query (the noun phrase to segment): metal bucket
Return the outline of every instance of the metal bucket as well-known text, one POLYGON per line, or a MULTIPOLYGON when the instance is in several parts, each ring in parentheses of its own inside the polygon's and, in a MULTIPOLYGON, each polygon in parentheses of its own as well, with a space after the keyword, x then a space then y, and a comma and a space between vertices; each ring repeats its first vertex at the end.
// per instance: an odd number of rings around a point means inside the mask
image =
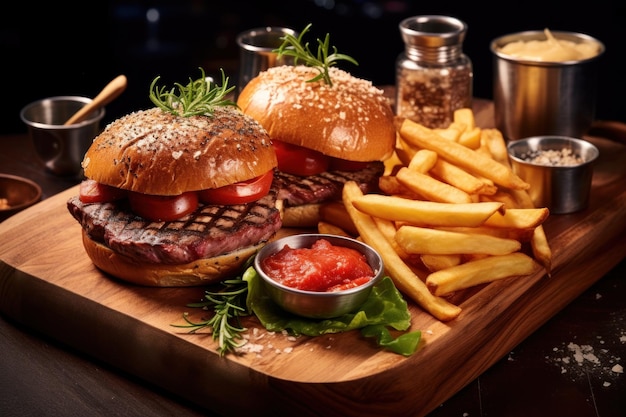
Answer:
POLYGON ((104 108, 97 109, 83 121, 72 125, 63 125, 67 120, 82 107, 90 103, 93 99, 77 96, 58 96, 44 99, 31 103, 24 107, 20 114, 22 120, 28 127, 37 155, 49 171, 60 176, 69 176, 78 175, 82 172, 81 163, 87 150, 100 130, 100 122, 105 114, 104 108))
POLYGON ((515 41, 545 40, 545 33, 541 31, 529 31, 502 36, 492 41, 490 48, 493 54, 494 75, 493 88, 496 126, 508 141, 539 135, 560 135, 574 137, 582 137, 590 127, 595 116, 597 73, 597 61, 604 52, 604 45, 592 37, 582 34, 567 32, 551 32, 556 39, 578 43, 583 42, 596 42, 600 53, 591 58, 575 61, 551 62, 515 58, 500 51, 503 46, 515 41))
POLYGON ((508 151, 512 166, 514 172, 530 184, 529 193, 536 207, 547 207, 554 214, 562 214, 575 212, 585 209, 588 204, 592 181, 594 163, 599 155, 599 150, 594 145, 587 141, 570 137, 556 136, 543 136, 523 139, 507 143, 508 151), (574 165, 548 165, 526 161, 525 156, 535 151, 557 151, 567 150, 581 158, 581 163, 574 165))

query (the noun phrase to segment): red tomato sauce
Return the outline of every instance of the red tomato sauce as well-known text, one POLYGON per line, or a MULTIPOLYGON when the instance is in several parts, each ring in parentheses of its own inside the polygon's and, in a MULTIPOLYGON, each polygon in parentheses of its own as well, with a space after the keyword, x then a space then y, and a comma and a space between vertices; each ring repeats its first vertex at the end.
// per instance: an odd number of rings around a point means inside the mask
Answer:
POLYGON ((275 280, 286 286, 307 291, 326 292, 338 291, 359 286, 371 280, 374 276, 374 272, 368 263, 364 255, 354 249, 340 246, 332 245, 327 239, 319 239, 309 248, 292 248, 287 245, 279 251, 263 260, 261 266, 264 272, 275 280))

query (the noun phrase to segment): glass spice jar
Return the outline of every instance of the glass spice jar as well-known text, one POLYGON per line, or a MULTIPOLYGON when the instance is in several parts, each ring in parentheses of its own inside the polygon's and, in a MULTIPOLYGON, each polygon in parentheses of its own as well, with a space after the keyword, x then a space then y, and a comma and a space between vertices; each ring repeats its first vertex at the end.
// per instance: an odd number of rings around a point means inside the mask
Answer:
POLYGON ((399 26, 405 49, 399 56, 396 62, 396 115, 410 119, 430 128, 447 128, 453 120, 454 110, 471 106, 473 75, 471 60, 463 53, 462 45, 468 26, 458 19, 445 16, 427 15, 411 17, 403 20, 399 26))

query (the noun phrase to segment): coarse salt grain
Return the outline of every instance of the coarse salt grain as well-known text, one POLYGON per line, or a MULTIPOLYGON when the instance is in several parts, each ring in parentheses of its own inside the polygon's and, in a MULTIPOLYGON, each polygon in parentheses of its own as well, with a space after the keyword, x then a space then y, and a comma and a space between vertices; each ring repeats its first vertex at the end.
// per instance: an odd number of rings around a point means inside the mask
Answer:
MULTIPOLYGON (((256 354, 257 357, 262 357, 262 352, 272 352, 276 354, 288 354, 293 352, 295 348, 294 346, 288 346, 283 348, 277 347, 268 338, 276 335, 276 332, 263 330, 258 328, 252 328, 251 330, 242 334, 243 339, 243 343, 235 349, 236 352, 241 354, 250 353, 256 354), (259 343, 263 340, 265 344, 259 343)), ((281 330, 280 335, 290 342, 296 342, 298 338, 292 335, 286 330, 281 330)))
MULTIPOLYGON (((563 350, 556 347, 552 349, 556 353, 563 353, 567 355, 565 356, 553 359, 560 367, 562 374, 571 374, 572 377, 587 378, 592 374, 597 377, 609 379, 619 378, 623 372, 623 368, 621 364, 615 363, 621 359, 619 356, 611 356, 608 349, 595 349, 590 345, 571 342, 565 344, 563 350)), ((612 383, 605 380, 604 387, 608 386, 612 383)), ((605 341, 598 337, 600 344, 605 341)))
POLYGON ((565 148, 559 150, 537 150, 522 154, 520 159, 533 164, 551 166, 573 166, 582 164, 584 161, 580 156, 575 154, 571 149, 565 148))

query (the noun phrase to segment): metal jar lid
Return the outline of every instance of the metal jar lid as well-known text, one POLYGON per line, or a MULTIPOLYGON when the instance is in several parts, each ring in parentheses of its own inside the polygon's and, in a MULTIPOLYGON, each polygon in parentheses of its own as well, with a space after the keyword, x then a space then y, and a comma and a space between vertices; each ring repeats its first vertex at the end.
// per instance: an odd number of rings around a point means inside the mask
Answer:
POLYGON ((436 15, 424 15, 411 17, 404 19, 399 25, 400 30, 403 41, 409 46, 434 48, 457 45, 463 42, 467 29, 467 25, 462 21, 452 17, 436 15))

